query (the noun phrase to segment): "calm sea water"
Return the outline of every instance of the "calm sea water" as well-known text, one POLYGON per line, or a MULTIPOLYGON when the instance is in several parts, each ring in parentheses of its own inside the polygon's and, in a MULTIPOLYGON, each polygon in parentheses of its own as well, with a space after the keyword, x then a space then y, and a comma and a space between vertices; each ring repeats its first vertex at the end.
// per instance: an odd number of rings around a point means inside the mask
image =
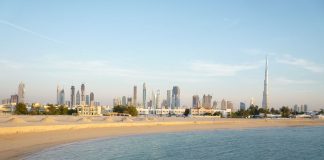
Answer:
POLYGON ((56 159, 112 159, 125 160, 134 159, 155 160, 153 159, 166 160, 172 159, 181 160, 189 160, 206 159, 210 160, 219 159, 238 159, 242 160, 267 159, 276 159, 280 160, 285 159, 298 160, 296 159, 324 160, 324 127, 289 127, 287 128, 269 128, 238 130, 224 130, 172 133, 121 137, 119 138, 101 139, 81 142, 64 145, 48 149, 32 155, 26 158, 31 160, 56 159))

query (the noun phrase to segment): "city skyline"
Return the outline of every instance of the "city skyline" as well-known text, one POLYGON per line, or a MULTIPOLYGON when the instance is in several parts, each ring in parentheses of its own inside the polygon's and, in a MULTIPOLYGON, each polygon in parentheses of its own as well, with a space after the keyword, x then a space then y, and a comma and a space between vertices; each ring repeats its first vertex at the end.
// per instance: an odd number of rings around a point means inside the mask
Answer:
MULTIPOLYGON (((282 1, 263 2, 251 1, 234 3, 226 1, 219 2, 207 1, 203 3, 192 1, 162 2, 158 4, 144 1, 124 3, 118 2, 104 2, 100 4, 83 2, 77 3, 65 2, 63 7, 60 2, 25 2, 15 1, 1 1, 0 23, 1 44, 0 49, 0 71, 7 74, 0 81, 0 98, 6 98, 17 93, 17 87, 21 81, 25 83, 26 93, 24 98, 26 102, 56 103, 55 86, 60 85, 64 90, 66 100, 70 99, 71 86, 77 86, 75 92, 80 92, 80 100, 87 99, 78 86, 85 83, 94 92, 96 100, 111 106, 114 97, 133 97, 133 85, 142 86, 144 81, 147 85, 147 101, 152 91, 160 90, 160 100, 167 99, 167 90, 172 90, 173 85, 181 88, 181 105, 192 106, 192 95, 210 95, 219 102, 223 99, 231 100, 237 109, 241 101, 248 105, 250 100, 254 96, 254 104, 261 106, 263 97, 262 92, 264 88, 264 56, 269 55, 269 97, 270 107, 293 106, 297 104, 308 104, 308 108, 317 109, 322 108, 324 104, 322 93, 324 89, 324 69, 323 65, 324 50, 321 44, 324 40, 323 1, 282 1)), ((136 102, 142 102, 142 88, 138 87, 136 102)))

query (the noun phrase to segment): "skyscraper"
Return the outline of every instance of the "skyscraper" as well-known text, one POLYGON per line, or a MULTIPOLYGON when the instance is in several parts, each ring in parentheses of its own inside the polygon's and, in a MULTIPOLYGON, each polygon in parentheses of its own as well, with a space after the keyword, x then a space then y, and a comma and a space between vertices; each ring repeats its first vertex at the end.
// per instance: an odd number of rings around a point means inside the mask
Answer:
POLYGON ((90 105, 94 106, 92 105, 94 105, 94 93, 92 91, 90 94, 90 105))
POLYGON ((244 111, 246 108, 246 106, 244 102, 240 102, 240 110, 244 111))
POLYGON ((18 87, 18 103, 25 103, 25 84, 21 82, 18 87))
POLYGON ((160 95, 160 90, 157 90, 156 97, 156 109, 160 109, 161 108, 160 95))
POLYGON ((263 97, 262 104, 262 108, 266 109, 270 106, 267 105, 269 105, 268 102, 268 59, 266 56, 266 60, 265 73, 264 86, 263 97))
POLYGON ((203 95, 202 104, 203 107, 207 109, 211 109, 212 105, 212 96, 210 95, 203 95))
POLYGON ((167 108, 170 109, 171 109, 171 102, 172 104, 171 99, 171 90, 167 90, 167 108))
POLYGON ((137 86, 135 85, 133 89, 133 105, 136 106, 137 106, 137 86))
POLYGON ((86 105, 90 105, 90 96, 88 95, 86 95, 86 100, 85 101, 86 105))
POLYGON ((178 86, 174 86, 172 92, 172 109, 179 108, 180 106, 180 90, 178 86))
POLYGON ((65 93, 63 88, 60 92, 60 95, 59 98, 60 96, 59 100, 60 98, 59 103, 61 105, 65 105, 65 93))
POLYGON ((308 112, 308 105, 306 104, 304 104, 304 111, 305 113, 308 112))
POLYGON ((146 104, 147 106, 146 101, 146 85, 144 82, 143 87, 143 102, 142 102, 143 104, 143 108, 146 109, 147 108, 146 104))
POLYGON ((86 100, 85 97, 86 99, 85 94, 85 86, 83 83, 81 86, 81 103, 86 101, 86 100))
POLYGON ((75 86, 71 86, 71 95, 70 104, 71 106, 69 107, 73 107, 75 104, 75 86))
POLYGON ((227 101, 227 109, 231 109, 233 111, 234 108, 233 105, 232 101, 227 101))
POLYGON ((199 108, 199 107, 200 101, 199 103, 200 99, 199 101, 199 95, 194 95, 193 97, 192 104, 192 108, 199 108))
POLYGON ((217 109, 217 105, 218 105, 217 101, 213 101, 213 107, 211 108, 216 109, 217 109))
POLYGON ((227 108, 227 102, 224 98, 221 102, 221 110, 226 110, 227 108))
POLYGON ((57 85, 57 103, 55 104, 60 104, 60 90, 61 92, 59 85, 57 85))
POLYGON ((151 109, 155 109, 156 105, 155 101, 156 103, 156 93, 155 95, 154 91, 152 91, 152 95, 151 99, 152 103, 151 105, 151 109))
POLYGON ((76 105, 80 105, 81 104, 80 97, 81 99, 80 94, 79 90, 78 89, 76 96, 76 105))
POLYGON ((127 105, 130 106, 132 105, 132 99, 133 98, 129 97, 127 99, 127 105))
POLYGON ((254 99, 255 98, 251 97, 250 102, 250 106, 252 106, 253 105, 254 107, 254 99))
POLYGON ((118 97, 117 97, 113 99, 113 106, 117 106, 121 105, 121 99, 118 97))
POLYGON ((122 105, 125 106, 127 105, 127 100, 126 96, 123 96, 122 99, 122 105))
POLYGON ((16 105, 18 102, 18 98, 19 100, 18 96, 19 97, 16 93, 15 95, 11 95, 10 102, 12 104, 16 105))

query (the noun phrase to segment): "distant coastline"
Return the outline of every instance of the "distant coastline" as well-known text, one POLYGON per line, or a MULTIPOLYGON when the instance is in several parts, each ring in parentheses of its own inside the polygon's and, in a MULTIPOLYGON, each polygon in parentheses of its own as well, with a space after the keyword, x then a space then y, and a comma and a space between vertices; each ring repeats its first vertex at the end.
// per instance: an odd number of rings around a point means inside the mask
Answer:
POLYGON ((260 127, 281 127, 316 126, 324 126, 324 120, 316 119, 231 119, 212 118, 202 117, 192 117, 188 118, 176 117, 136 117, 132 118, 126 117, 83 117, 61 116, 17 116, 11 117, 0 117, 0 146, 2 146, 0 150, 1 155, 0 159, 20 159, 32 153, 40 151, 42 149, 62 144, 74 142, 82 140, 99 138, 104 137, 113 137, 130 135, 175 132, 203 130, 232 129, 257 128, 260 127))

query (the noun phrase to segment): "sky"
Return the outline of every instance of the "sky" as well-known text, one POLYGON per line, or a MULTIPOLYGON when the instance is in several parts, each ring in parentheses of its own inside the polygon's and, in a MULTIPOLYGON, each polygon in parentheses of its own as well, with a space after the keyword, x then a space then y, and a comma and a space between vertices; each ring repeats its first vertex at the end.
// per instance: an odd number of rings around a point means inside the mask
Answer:
POLYGON ((275 0, 271 1, 249 0, 245 1, 233 0, 220 1, 208 0, 167 0, 159 1, 129 0, 102 1, 94 0, 88 1, 64 0, 48 1, 0 0, 0 98, 4 99, 17 92, 19 83, 24 82, 26 86, 26 102, 56 103, 56 86, 59 85, 65 88, 66 99, 69 99, 71 85, 75 85, 80 91, 81 83, 85 83, 87 93, 94 92, 96 100, 105 105, 112 105, 113 97, 132 96, 133 85, 137 85, 139 101, 141 102, 143 82, 147 85, 149 99, 152 91, 160 90, 162 98, 166 98, 166 91, 176 85, 180 87, 181 105, 191 106, 193 95, 211 94, 214 100, 221 101, 223 98, 234 102, 236 108, 240 102, 249 103, 252 96, 257 104, 261 106, 266 54, 269 59, 269 102, 271 107, 289 106, 307 104, 310 109, 324 108, 324 0, 275 0))

